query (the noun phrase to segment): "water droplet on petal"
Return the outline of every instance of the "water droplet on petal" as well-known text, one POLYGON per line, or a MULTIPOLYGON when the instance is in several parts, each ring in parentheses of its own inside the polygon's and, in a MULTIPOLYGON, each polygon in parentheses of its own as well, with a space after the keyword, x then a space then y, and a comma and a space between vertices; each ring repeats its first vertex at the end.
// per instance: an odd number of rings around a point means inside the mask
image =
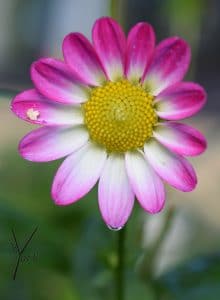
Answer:
POLYGON ((122 229, 123 227, 124 226, 118 227, 113 227, 109 225, 107 225, 110 230, 114 231, 118 231, 122 229))

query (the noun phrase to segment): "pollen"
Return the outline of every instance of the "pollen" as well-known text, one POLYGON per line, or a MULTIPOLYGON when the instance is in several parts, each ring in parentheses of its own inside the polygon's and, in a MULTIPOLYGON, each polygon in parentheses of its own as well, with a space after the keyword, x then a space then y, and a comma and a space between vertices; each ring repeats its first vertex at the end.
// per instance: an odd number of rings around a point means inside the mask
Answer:
POLYGON ((26 114, 29 119, 33 121, 36 121, 38 118, 40 114, 41 113, 37 110, 33 110, 35 109, 31 108, 27 110, 26 114))
POLYGON ((133 149, 142 148, 147 140, 152 137, 153 129, 154 126, 157 122, 157 117, 153 105, 153 96, 148 93, 140 84, 134 84, 124 79, 117 82, 112 82, 110 81, 101 87, 97 87, 92 90, 90 98, 83 106, 85 123, 88 129, 91 139, 95 142, 105 147, 108 152, 118 152, 122 153, 133 149))

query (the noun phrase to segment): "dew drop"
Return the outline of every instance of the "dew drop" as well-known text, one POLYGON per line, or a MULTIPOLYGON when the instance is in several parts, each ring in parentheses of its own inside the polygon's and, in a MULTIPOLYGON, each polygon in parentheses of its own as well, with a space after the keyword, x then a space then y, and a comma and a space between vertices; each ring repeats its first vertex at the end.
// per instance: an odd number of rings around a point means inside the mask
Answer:
POLYGON ((110 230, 114 231, 118 231, 122 229, 124 227, 120 226, 122 227, 113 227, 109 225, 107 225, 110 230))

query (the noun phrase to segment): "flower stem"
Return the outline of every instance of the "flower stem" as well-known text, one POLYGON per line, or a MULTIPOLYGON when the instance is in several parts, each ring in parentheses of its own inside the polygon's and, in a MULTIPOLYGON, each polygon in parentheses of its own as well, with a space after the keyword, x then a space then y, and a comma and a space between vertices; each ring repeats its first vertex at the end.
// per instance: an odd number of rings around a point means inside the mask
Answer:
POLYGON ((120 0, 110 0, 110 13, 111 17, 117 20, 118 16, 118 1, 120 0))
POLYGON ((117 250, 118 262, 116 270, 116 277, 115 275, 116 281, 116 299, 119 300, 124 300, 125 298, 125 275, 124 277, 125 269, 125 246, 126 230, 124 226, 123 230, 122 228, 118 233, 117 250))

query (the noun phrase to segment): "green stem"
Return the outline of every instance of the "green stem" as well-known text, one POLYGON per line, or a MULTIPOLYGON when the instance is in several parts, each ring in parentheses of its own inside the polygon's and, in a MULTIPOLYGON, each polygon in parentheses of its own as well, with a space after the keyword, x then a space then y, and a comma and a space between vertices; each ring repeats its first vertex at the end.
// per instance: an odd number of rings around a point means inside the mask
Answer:
POLYGON ((124 277, 125 269, 125 245, 126 231, 125 227, 119 231, 118 234, 117 248, 118 258, 118 262, 116 270, 116 299, 119 300, 124 300, 125 298, 125 275, 124 277))
POLYGON ((119 0, 110 0, 110 13, 111 17, 117 20, 118 20, 118 6, 119 0))
POLYGON ((125 30, 126 26, 126 12, 127 10, 126 5, 126 1, 128 0, 109 0, 109 15, 118 22, 119 22, 123 29, 124 28, 125 30))

